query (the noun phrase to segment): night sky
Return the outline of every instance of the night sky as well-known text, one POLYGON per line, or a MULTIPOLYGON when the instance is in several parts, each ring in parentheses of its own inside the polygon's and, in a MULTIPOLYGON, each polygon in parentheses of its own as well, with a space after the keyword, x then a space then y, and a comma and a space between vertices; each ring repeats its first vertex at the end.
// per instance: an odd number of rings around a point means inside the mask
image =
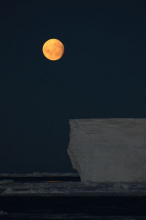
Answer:
POLYGON ((1 136, 0 141, 0 173, 21 173, 44 172, 76 172, 72 167, 71 162, 67 153, 67 149, 69 142, 69 119, 104 118, 146 118, 146 77, 146 0, 109 0, 57 0, 0 0, 0 35, 1 39, 0 44, 0 131, 1 136), (65 48, 65 52, 62 58, 57 61, 51 61, 45 58, 42 52, 42 46, 49 38, 56 38, 63 42, 65 48))

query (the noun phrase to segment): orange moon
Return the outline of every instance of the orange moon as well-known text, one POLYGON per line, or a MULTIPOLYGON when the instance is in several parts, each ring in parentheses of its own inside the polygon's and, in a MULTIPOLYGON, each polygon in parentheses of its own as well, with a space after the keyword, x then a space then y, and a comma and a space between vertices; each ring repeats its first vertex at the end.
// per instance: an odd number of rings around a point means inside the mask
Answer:
POLYGON ((55 61, 59 59, 63 56, 64 52, 64 46, 62 42, 57 39, 50 39, 44 43, 42 50, 45 57, 50 60, 55 61))

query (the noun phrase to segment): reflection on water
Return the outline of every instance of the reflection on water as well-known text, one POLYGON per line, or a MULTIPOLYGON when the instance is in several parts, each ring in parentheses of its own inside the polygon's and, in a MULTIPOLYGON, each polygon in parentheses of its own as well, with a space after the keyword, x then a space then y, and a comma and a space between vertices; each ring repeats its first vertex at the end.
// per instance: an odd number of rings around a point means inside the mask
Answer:
POLYGON ((44 181, 44 183, 60 183, 65 181, 44 181))

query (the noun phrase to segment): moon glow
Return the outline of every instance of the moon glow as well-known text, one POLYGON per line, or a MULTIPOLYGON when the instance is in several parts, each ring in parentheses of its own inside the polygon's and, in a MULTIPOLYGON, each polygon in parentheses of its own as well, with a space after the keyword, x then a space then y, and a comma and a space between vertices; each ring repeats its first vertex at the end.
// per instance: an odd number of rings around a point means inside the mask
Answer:
POLYGON ((50 60, 54 61, 59 59, 63 56, 64 52, 64 46, 62 42, 57 39, 50 39, 44 43, 42 50, 45 57, 50 60))

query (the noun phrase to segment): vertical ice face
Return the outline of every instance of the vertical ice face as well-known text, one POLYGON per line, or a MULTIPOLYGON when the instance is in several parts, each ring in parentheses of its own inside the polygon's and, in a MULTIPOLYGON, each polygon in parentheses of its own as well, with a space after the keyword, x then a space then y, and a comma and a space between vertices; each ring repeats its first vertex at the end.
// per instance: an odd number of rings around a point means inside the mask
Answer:
POLYGON ((72 163, 73 168, 77 170, 83 182, 89 180, 95 182, 146 182, 146 119, 132 119, 134 118, 120 119, 116 118, 114 119, 75 119, 69 121, 70 125, 70 142, 67 151, 72 163))

